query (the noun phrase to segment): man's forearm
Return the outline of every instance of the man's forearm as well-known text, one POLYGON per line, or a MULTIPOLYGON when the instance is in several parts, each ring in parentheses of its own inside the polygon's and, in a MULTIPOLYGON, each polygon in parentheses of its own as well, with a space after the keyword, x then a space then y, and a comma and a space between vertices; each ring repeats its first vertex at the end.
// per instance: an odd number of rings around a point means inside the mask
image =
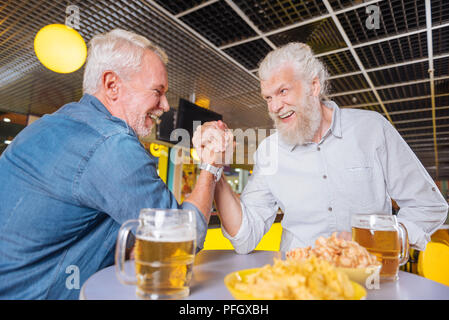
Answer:
POLYGON ((236 235, 240 228, 242 220, 242 212, 241 207, 240 200, 237 196, 233 191, 230 186, 226 181, 223 176, 217 183, 215 190, 215 201, 220 218, 222 224, 227 233, 232 237, 236 235))
POLYGON ((205 170, 201 170, 199 177, 193 190, 189 197, 184 200, 195 205, 201 212, 205 217, 207 224, 209 221, 212 207, 212 203, 214 195, 215 182, 215 178, 212 174, 205 170))

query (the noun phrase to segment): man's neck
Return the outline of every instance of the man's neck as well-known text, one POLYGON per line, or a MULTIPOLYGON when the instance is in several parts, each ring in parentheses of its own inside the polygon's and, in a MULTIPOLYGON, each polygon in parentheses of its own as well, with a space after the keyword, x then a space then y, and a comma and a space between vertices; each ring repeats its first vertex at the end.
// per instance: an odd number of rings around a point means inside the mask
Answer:
POLYGON ((122 110, 115 107, 113 105, 108 99, 105 95, 100 92, 96 92, 98 93, 93 94, 105 107, 111 114, 113 116, 121 119, 125 121, 127 121, 126 115, 122 112, 122 110))

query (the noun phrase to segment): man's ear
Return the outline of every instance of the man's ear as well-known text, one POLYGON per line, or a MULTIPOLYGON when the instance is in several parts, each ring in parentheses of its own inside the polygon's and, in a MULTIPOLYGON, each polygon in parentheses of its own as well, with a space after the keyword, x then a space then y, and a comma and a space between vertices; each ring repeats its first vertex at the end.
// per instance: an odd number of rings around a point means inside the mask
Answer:
POLYGON ((320 82, 318 77, 315 77, 312 81, 312 96, 317 97, 319 97, 320 91, 321 91, 321 87, 320 82))
POLYGON ((108 70, 103 72, 101 79, 102 83, 101 84, 105 94, 109 99, 115 100, 117 99, 120 92, 121 85, 121 81, 119 77, 115 72, 108 70))

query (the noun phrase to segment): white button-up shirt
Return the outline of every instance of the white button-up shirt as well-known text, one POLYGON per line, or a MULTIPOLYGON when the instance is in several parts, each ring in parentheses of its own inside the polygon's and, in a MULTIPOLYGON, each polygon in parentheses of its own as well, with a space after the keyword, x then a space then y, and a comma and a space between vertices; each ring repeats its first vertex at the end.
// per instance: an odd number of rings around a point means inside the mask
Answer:
POLYGON ((242 211, 242 223, 237 234, 233 238, 222 228, 224 234, 231 242, 238 253, 246 253, 252 251, 274 222, 279 207, 284 213, 282 228, 281 251, 312 245, 318 236, 328 237, 334 232, 346 231, 351 233, 351 215, 358 213, 392 214, 391 198, 395 200, 400 208, 397 218, 407 229, 411 246, 423 251, 431 235, 446 220, 448 209, 448 204, 431 178, 416 156, 397 131, 381 114, 371 111, 352 109, 341 109, 331 100, 324 104, 333 110, 331 126, 320 142, 303 145, 289 145, 282 141, 276 133, 263 140, 254 155, 255 164, 253 172, 240 198, 242 211))

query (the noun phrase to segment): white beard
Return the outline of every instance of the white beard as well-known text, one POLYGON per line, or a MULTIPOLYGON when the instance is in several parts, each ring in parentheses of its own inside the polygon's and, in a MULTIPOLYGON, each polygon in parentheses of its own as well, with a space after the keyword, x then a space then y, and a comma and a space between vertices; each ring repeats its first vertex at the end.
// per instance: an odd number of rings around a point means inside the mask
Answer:
POLYGON ((270 116, 274 122, 274 126, 278 131, 281 139, 286 143, 292 145, 303 145, 312 141, 316 133, 320 126, 322 118, 321 108, 319 100, 315 97, 305 95, 299 105, 293 107, 292 109, 296 114, 296 120, 294 123, 284 124, 278 116, 279 115, 269 112, 270 116))
POLYGON ((129 112, 127 116, 128 116, 129 125, 133 128, 137 136, 140 138, 148 136, 151 132, 152 128, 152 126, 148 127, 146 126, 147 114, 143 115, 131 112, 129 112))

